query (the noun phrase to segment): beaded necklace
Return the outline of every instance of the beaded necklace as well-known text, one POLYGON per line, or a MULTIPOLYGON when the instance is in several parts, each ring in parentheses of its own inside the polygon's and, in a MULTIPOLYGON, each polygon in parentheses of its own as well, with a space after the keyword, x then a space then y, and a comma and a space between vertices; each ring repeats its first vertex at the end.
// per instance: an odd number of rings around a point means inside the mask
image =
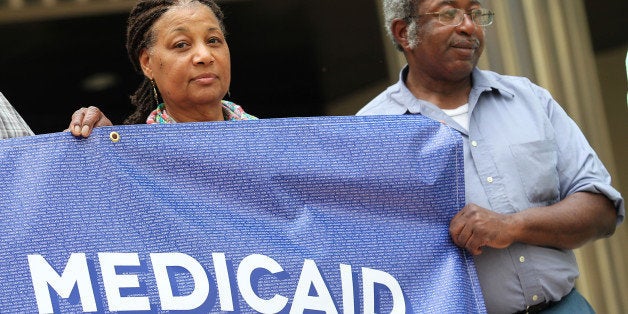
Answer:
MULTIPOLYGON (((248 120, 258 120, 256 117, 246 113, 241 107, 234 103, 226 100, 221 100, 223 115, 225 121, 248 120)), ((146 121, 147 124, 160 124, 177 123, 167 112, 165 107, 165 103, 162 103, 157 106, 157 108, 151 112, 146 121)))

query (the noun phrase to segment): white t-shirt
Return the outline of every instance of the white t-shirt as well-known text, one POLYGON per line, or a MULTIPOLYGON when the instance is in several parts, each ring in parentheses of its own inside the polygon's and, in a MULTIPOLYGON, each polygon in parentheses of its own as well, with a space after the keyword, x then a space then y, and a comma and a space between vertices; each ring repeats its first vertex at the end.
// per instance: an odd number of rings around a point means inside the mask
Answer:
POLYGON ((444 109, 442 110, 462 127, 466 130, 468 131, 469 122, 468 107, 469 109, 468 103, 454 109, 444 109))

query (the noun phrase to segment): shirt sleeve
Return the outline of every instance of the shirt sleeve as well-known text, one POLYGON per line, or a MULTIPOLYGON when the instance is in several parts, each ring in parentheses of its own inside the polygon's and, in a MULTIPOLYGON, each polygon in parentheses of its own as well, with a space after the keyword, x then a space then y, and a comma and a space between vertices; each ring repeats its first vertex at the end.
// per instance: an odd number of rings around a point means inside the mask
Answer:
POLYGON ((624 220, 625 214, 625 204, 621 195, 611 184, 611 177, 607 170, 576 123, 571 119, 560 105, 553 99, 548 91, 539 87, 536 92, 546 106, 549 119, 556 135, 556 144, 558 148, 558 171, 559 175, 561 199, 576 192, 587 192, 603 194, 613 202, 618 214, 618 224, 624 220))
POLYGON ((2 139, 18 137, 34 135, 34 134, 30 128, 19 114, 3 95, 4 94, 0 93, 0 139, 2 139))

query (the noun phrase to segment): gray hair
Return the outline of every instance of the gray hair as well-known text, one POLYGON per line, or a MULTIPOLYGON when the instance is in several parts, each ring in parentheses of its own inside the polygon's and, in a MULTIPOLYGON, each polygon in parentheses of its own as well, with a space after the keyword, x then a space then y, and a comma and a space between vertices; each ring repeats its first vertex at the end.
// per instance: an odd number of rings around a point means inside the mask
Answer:
POLYGON ((401 51, 403 50, 400 44, 396 41, 392 31, 392 22, 396 19, 404 20, 408 22, 407 33, 408 31, 407 37, 411 48, 414 48, 419 43, 418 34, 420 28, 413 17, 418 9, 418 5, 423 0, 383 0, 383 7, 385 23, 385 27, 388 35, 397 49, 401 51))

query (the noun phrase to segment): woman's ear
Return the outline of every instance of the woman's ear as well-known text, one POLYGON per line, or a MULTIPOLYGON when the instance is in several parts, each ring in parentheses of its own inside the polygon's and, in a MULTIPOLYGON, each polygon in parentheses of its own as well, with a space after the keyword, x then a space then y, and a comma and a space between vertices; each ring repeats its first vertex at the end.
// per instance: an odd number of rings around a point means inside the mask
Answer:
POLYGON ((396 19, 392 21, 391 31, 393 36, 395 40, 404 50, 409 47, 408 32, 408 24, 405 20, 401 19, 396 19))
POLYGON ((145 76, 150 80, 153 80, 153 76, 152 71, 150 67, 150 54, 147 49, 142 49, 141 53, 140 51, 139 61, 141 68, 145 76))

